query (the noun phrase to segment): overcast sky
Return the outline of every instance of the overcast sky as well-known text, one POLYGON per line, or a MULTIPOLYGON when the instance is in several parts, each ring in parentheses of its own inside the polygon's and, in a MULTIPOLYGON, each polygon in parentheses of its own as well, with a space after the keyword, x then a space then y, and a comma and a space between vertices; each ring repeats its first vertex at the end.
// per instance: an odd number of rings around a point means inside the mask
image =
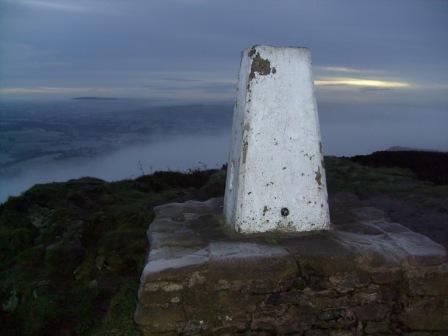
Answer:
POLYGON ((0 98, 62 98, 83 95, 156 98, 177 101, 232 101, 241 50, 253 44, 304 46, 311 48, 318 101, 326 103, 339 102, 390 103, 448 107, 448 1, 354 1, 222 0, 0 0, 0 98))

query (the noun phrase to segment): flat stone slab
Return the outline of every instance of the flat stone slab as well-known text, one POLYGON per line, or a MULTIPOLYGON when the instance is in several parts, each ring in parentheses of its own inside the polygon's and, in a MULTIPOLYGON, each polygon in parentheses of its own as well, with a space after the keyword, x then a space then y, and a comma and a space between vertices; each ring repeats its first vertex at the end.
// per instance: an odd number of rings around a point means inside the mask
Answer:
POLYGON ((222 199, 211 199, 205 202, 171 203, 155 208, 156 216, 148 231, 150 250, 141 278, 135 321, 144 335, 165 335, 226 334, 249 333, 253 335, 283 334, 334 335, 394 335, 421 331, 436 335, 448 334, 448 271, 447 254, 445 249, 425 236, 411 231, 400 224, 386 222, 375 208, 355 208, 351 211, 359 220, 346 225, 338 225, 334 230, 303 233, 236 234, 227 230, 222 213, 222 199))

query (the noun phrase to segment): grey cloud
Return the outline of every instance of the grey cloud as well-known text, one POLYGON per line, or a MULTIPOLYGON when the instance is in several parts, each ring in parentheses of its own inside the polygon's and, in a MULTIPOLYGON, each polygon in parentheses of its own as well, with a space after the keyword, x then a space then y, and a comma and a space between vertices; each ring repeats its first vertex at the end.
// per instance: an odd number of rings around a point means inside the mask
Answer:
MULTIPOLYGON (((388 1, 365 2, 353 1, 342 2, 314 1, 274 1, 262 0, 242 1, 232 0, 226 1, 178 0, 174 1, 74 0, 57 1, 33 0, 34 6, 24 6, 24 1, 6 1, 0 4, 0 74, 2 87, 60 86, 65 87, 135 87, 140 83, 145 83, 151 74, 157 72, 159 76, 196 87, 199 81, 210 82, 209 73, 219 74, 218 83, 223 78, 236 78, 241 50, 251 44, 262 43, 277 45, 303 45, 311 48, 316 75, 339 75, 336 71, 382 79, 394 78, 422 86, 437 85, 442 86, 448 84, 448 44, 445 39, 448 28, 448 2, 397 1, 393 5, 388 1), (84 11, 69 11, 70 7, 86 9, 84 11), (196 73, 195 77, 183 76, 186 72, 196 73)), ((204 91, 220 90, 217 85, 204 91)), ((348 92, 346 100, 353 99, 348 92)), ((222 91, 230 89, 224 85, 222 91)))

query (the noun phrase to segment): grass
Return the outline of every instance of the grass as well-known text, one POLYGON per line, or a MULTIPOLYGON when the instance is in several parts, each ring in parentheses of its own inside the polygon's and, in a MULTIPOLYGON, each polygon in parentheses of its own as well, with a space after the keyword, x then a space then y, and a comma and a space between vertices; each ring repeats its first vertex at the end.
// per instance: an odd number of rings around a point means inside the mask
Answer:
POLYGON ((361 196, 370 196, 376 194, 386 194, 394 196, 407 196, 419 194, 423 196, 444 197, 448 195, 448 185, 435 185, 431 182, 418 180, 414 174, 410 170, 403 168, 388 168, 384 167, 374 168, 355 163, 347 159, 334 157, 327 157, 325 162, 327 177, 327 184, 329 193, 344 192, 351 192, 361 196))

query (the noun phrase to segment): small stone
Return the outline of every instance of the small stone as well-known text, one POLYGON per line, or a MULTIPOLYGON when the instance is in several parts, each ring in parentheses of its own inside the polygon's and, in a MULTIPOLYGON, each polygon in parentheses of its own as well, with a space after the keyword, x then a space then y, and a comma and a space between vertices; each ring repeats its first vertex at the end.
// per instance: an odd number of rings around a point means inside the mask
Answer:
POLYGON ((339 274, 329 277, 330 284, 335 290, 341 293, 347 293, 361 287, 365 287, 369 284, 370 278, 365 274, 360 274, 352 273, 350 274, 339 274))
POLYGON ((205 283, 206 282, 206 278, 199 272, 194 272, 191 276, 188 282, 188 287, 190 288, 197 285, 201 285, 205 283))
POLYGON ((218 290, 226 290, 230 288, 230 285, 228 281, 224 279, 219 279, 217 283, 216 288, 218 290))
POLYGON ((376 271, 371 275, 372 281, 377 284, 387 284, 400 282, 402 280, 403 272, 398 268, 390 268, 388 269, 387 269, 376 271))
POLYGON ((382 321, 378 322, 370 321, 369 322, 368 321, 364 330, 366 334, 372 334, 385 333, 390 331, 389 326, 390 325, 388 321, 382 321))
POLYGON ((145 291, 154 292, 160 290, 162 290, 166 292, 179 291, 183 289, 183 287, 181 284, 170 282, 165 281, 162 281, 158 282, 149 282, 145 284, 145 291))
POLYGON ((180 302, 181 301, 179 297, 173 297, 170 301, 171 303, 176 304, 180 302))
POLYGON ((360 306, 354 308, 354 312, 356 316, 359 320, 366 321, 380 321, 386 318, 388 314, 389 314, 391 309, 387 306, 379 303, 373 304, 375 303, 370 303, 372 304, 368 304, 360 306))
POLYGON ((318 316, 319 319, 325 321, 334 320, 342 317, 345 315, 345 311, 342 309, 331 309, 329 310, 328 310, 321 312, 318 316))
POLYGON ((349 330, 332 330, 329 332, 329 336, 353 336, 353 332, 349 330))

